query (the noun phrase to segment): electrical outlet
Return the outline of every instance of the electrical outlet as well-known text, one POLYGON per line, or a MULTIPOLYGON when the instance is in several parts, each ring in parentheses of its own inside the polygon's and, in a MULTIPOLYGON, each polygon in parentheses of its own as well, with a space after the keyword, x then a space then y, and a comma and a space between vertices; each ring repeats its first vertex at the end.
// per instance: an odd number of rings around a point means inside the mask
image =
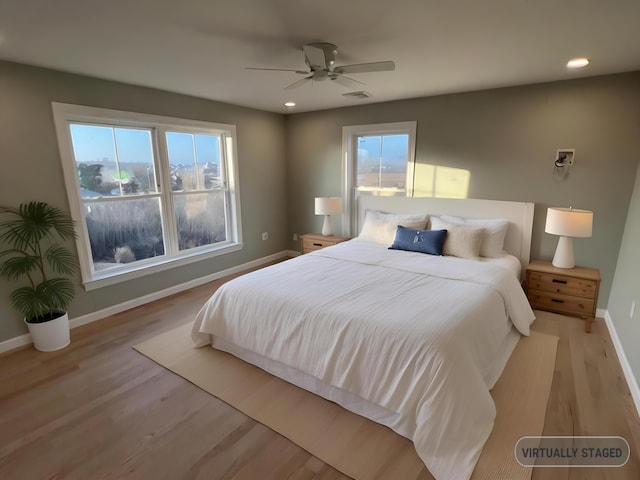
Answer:
POLYGON ((268 240, 269 237, 268 232, 263 232, 262 235, 262 239, 263 241, 268 240))
POLYGON ((293 241, 298 241, 298 235, 297 233, 293 233, 293 241))
POLYGON ((634 301, 632 301, 629 315, 631 319, 633 319, 635 311, 636 305, 635 299, 634 301))

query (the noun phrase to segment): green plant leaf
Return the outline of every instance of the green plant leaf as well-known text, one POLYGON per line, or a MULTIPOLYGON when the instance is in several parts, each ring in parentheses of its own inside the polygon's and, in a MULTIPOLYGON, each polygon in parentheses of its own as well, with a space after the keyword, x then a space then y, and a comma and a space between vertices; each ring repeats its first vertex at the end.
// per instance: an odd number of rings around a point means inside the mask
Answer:
POLYGON ((0 241, 9 245, 14 249, 24 252, 30 245, 21 226, 15 224, 14 220, 8 220, 0 223, 0 241))
POLYGON ((54 244, 48 248, 44 255, 52 269, 56 273, 69 275, 73 273, 78 266, 77 258, 67 249, 60 245, 54 244))
POLYGON ((27 286, 19 288, 13 292, 10 297, 14 308, 22 314, 27 319, 34 319, 58 311, 66 311, 75 294, 74 284, 66 278, 53 278, 41 283, 34 288, 27 286))
POLYGON ((42 202, 33 201, 22 205, 17 209, 5 206, 0 206, 0 215, 9 216, 7 220, 0 222, 0 239, 4 241, 16 249, 24 251, 35 246, 44 238, 56 232, 62 239, 75 238, 74 221, 64 212, 58 208, 42 202))
POLYGON ((45 204, 40 202, 28 202, 30 203, 20 205, 18 209, 10 213, 10 219, 0 225, 0 228, 5 227, 6 229, 7 241, 18 249, 23 250, 35 245, 46 236, 51 228, 50 224, 46 219, 45 204))
POLYGON ((70 216, 60 209, 52 206, 48 206, 47 213, 48 219, 51 223, 52 229, 56 231, 59 236, 64 239, 73 239, 77 237, 75 230, 75 223, 70 216))
MULTIPOLYGON (((14 280, 35 270, 38 268, 38 257, 31 255, 21 253, 21 256, 17 256, 4 260, 0 265, 0 275, 8 280, 14 280)), ((11 253, 10 251, 5 253, 11 253)))
POLYGON ((47 304, 47 300, 38 290, 31 287, 21 287, 11 293, 11 299, 13 307, 27 319, 37 318, 38 317, 44 315, 50 311, 49 305, 47 304))
POLYGON ((74 285, 68 278, 52 278, 41 283, 36 286, 36 290, 39 298, 47 299, 49 309, 47 310, 50 312, 57 310, 67 310, 67 309, 74 297, 75 293, 74 285))

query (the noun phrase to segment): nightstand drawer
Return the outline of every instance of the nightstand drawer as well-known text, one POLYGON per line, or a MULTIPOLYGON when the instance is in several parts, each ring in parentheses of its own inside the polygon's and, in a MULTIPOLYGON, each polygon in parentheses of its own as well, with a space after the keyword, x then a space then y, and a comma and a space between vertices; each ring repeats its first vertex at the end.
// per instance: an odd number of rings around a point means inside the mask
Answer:
POLYGON ((302 238, 302 247, 303 251, 307 251, 318 250, 330 246, 334 245, 337 243, 339 243, 334 240, 330 241, 316 238, 302 238))
POLYGON ((595 311, 595 303, 593 298, 583 298, 537 290, 529 287, 527 291, 527 296, 530 302, 531 306, 535 309, 550 311, 572 315, 583 316, 593 316, 595 311))
POLYGON ((593 299, 597 290, 597 282, 590 280, 583 279, 567 276, 550 274, 535 272, 529 272, 528 277, 528 283, 527 288, 558 294, 568 295, 581 297, 589 299, 593 299))
POLYGON ((317 234, 305 234, 300 236, 302 253, 307 253, 334 245, 350 239, 348 237, 334 236, 328 236, 317 234))

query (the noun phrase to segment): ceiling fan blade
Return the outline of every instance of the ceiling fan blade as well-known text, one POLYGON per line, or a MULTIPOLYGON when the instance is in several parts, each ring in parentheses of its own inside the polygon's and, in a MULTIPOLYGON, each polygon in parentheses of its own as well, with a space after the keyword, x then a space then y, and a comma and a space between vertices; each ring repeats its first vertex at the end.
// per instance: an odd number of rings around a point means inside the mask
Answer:
POLYGON ((302 74, 307 75, 311 72, 306 71, 290 69, 270 68, 249 67, 245 67, 245 69, 250 70, 271 71, 278 71, 293 72, 297 74, 302 74))
POLYGON ((310 76, 298 80, 292 83, 284 88, 286 90, 290 90, 298 88, 307 83, 311 81, 312 81, 312 76, 310 76))
POLYGON ((346 88, 350 88, 359 87, 362 85, 367 85, 363 82, 359 81, 352 78, 341 75, 337 75, 334 77, 330 77, 331 80, 337 84, 346 88))
POLYGON ((359 64, 347 65, 339 66, 335 67, 333 71, 339 73, 363 73, 370 72, 393 71, 395 70, 395 63, 392 61, 384 61, 380 62, 376 62, 359 64))
POLYGON ((324 70, 327 68, 325 56, 325 52, 320 48, 315 47, 311 45, 303 45, 303 51, 308 61, 310 66, 314 69, 324 70))

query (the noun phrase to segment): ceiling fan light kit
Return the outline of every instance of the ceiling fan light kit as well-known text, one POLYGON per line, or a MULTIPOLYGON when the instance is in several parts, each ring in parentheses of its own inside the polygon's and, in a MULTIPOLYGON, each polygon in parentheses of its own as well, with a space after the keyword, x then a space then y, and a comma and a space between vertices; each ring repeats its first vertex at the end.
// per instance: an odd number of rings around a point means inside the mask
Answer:
MULTIPOLYGON (((285 91, 295 89, 309 83, 324 81, 328 79, 337 84, 346 88, 351 88, 365 85, 365 83, 344 75, 348 74, 367 73, 372 72, 395 71, 395 63, 391 61, 386 61, 336 66, 335 61, 338 51, 337 46, 330 43, 321 42, 307 44, 302 47, 305 64, 309 67, 308 71, 294 69, 247 67, 249 70, 282 71, 293 72, 297 74, 303 74, 307 76, 284 87, 285 91)), ((361 91, 359 92, 352 92, 356 98, 369 98, 370 94, 361 91)))

